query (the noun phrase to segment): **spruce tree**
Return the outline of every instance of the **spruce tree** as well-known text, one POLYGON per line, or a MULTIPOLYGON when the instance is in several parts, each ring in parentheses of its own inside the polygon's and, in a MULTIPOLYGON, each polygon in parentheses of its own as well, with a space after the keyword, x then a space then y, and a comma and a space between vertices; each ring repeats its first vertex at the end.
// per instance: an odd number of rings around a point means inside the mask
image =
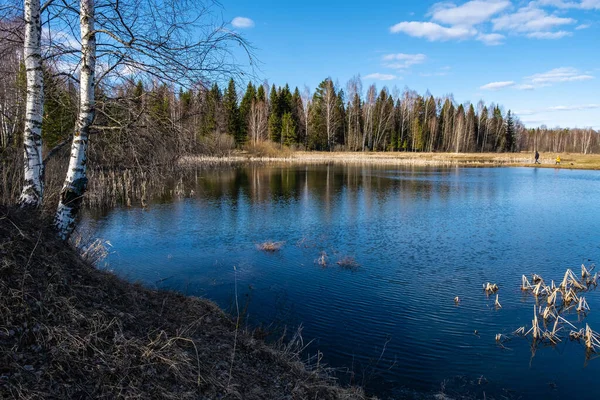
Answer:
POLYGON ((256 97, 256 89, 251 81, 247 87, 246 91, 240 105, 239 112, 239 127, 241 135, 244 139, 244 143, 247 139, 248 135, 248 118, 252 106, 252 102, 256 97))
POLYGON ((509 109, 507 116, 506 122, 505 139, 505 146, 504 150, 507 152, 513 152, 515 149, 515 127, 514 120, 512 116, 512 113, 509 109))
POLYGON ((269 134, 271 141, 277 143, 281 143, 281 103, 280 99, 281 89, 278 91, 273 84, 273 86, 270 95, 270 114, 268 122, 268 126, 269 134))
POLYGON ((289 112, 287 112, 283 115, 281 124, 282 140, 285 145, 289 146, 297 143, 297 129, 292 114, 289 112))
POLYGON ((242 145, 245 141, 245 137, 242 133, 240 127, 239 109, 238 106, 237 94, 234 80, 230 79, 228 86, 223 97, 223 108, 227 133, 233 136, 238 146, 242 145))

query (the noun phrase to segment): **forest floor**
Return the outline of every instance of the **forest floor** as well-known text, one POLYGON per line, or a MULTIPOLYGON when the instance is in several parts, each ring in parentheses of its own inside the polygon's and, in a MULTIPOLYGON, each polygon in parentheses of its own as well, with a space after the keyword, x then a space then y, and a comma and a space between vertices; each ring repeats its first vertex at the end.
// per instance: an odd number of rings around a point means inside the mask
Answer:
POLYGON ((291 163, 314 164, 374 164, 420 166, 469 166, 473 167, 482 166, 533 167, 546 168, 579 169, 600 170, 600 155, 589 155, 565 153, 560 154, 552 153, 540 153, 540 164, 534 164, 534 155, 530 153, 425 153, 399 152, 319 152, 286 151, 278 153, 260 154, 249 152, 234 152, 230 156, 216 157, 197 156, 193 157, 185 157, 181 160, 183 165, 250 162, 291 163), (555 161, 558 154, 561 158, 561 164, 557 166, 555 161))
POLYGON ((210 301, 169 292, 151 290, 122 280, 110 273, 95 269, 78 251, 58 240, 49 221, 0 206, 0 398, 30 399, 35 398, 75 399, 102 398, 197 399, 366 399, 359 388, 342 388, 321 369, 301 361, 300 354, 303 344, 299 335, 290 341, 269 345, 236 325, 236 318, 226 314, 210 301))

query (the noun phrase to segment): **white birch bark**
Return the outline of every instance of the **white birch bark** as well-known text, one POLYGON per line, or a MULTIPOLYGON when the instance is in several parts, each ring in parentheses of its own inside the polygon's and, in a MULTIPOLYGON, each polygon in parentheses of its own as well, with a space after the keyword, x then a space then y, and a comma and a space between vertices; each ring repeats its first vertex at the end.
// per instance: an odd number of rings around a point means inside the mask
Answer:
POLYGON ((95 83, 96 43, 94 28, 95 11, 94 6, 94 0, 80 0, 80 9, 81 53, 80 84, 80 107, 76 130, 73 139, 69 166, 64 184, 61 192, 59 206, 56 214, 55 221, 60 237, 64 240, 68 239, 75 226, 76 217, 82 202, 87 185, 87 177, 86 173, 87 163, 87 151, 90 127, 94 119, 95 111, 95 83))
POLYGON ((43 174, 42 141, 41 133, 42 129, 43 107, 43 77, 41 53, 41 29, 40 0, 25 0, 24 5, 25 28, 24 47, 24 58, 26 71, 27 91, 24 139, 24 181, 23 188, 20 198, 20 204, 24 207, 36 207, 41 206, 43 199, 43 174))

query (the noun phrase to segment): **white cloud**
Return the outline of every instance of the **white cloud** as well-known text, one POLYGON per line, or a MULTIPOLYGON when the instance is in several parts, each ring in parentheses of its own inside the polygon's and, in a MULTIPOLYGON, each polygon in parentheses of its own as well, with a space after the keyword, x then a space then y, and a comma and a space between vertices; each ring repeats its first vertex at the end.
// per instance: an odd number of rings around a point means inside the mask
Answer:
POLYGON ((390 28, 391 33, 399 33, 401 32, 413 37, 424 38, 430 41, 464 40, 473 37, 477 34, 477 30, 470 27, 461 27, 457 26, 451 27, 444 27, 438 24, 431 22, 402 22, 395 25, 390 28))
POLYGON ((383 60, 389 62, 383 65, 387 66, 385 67, 396 69, 406 69, 414 65, 421 64, 427 60, 427 56, 423 54, 410 54, 399 53, 395 54, 388 54, 383 57, 383 60))
POLYGON ((485 90, 498 90, 506 88, 515 86, 517 82, 511 81, 501 81, 499 82, 492 82, 487 84, 480 87, 480 89, 485 90))
POLYGON ((385 81, 389 81, 398 79, 397 75, 390 74, 375 73, 367 75, 363 78, 368 79, 385 81))
POLYGON ((584 104, 580 105, 562 105, 550 107, 534 110, 522 110, 514 113, 517 115, 522 116, 530 116, 535 115, 555 112, 559 111, 564 112, 589 110, 600 109, 600 104, 584 104))
POLYGON ((559 31, 557 32, 534 32, 527 34, 527 37, 531 38, 540 39, 559 39, 568 36, 572 36, 572 32, 563 31, 559 31))
POLYGON ((583 73, 572 67, 560 67, 562 68, 557 68, 544 73, 536 74, 526 78, 529 81, 534 85, 546 85, 554 83, 571 82, 577 82, 591 80, 595 78, 593 76, 583 73))
POLYGON ((600 108, 600 104, 586 104, 584 105, 579 105, 561 106, 557 106, 548 108, 548 111, 577 111, 594 109, 598 109, 600 108))
POLYGON ((459 6, 453 3, 438 3, 433 6, 431 14, 433 20, 438 22, 455 26, 473 26, 489 20, 494 15, 506 9, 511 6, 511 2, 506 0, 473 0, 459 6))
MULTIPOLYGON (((554 29, 559 27, 576 23, 576 19, 561 17, 556 15, 552 15, 541 9, 536 7, 534 1, 527 6, 519 9, 514 13, 503 15, 492 20, 494 31, 504 31, 520 33, 527 33, 529 37, 539 38, 545 35, 547 39, 554 29)), ((564 37, 566 34, 556 32, 553 38, 564 37)))
POLYGON ((535 89, 535 86, 530 84, 521 84, 516 86, 516 89, 521 90, 525 90, 530 91, 535 89))
POLYGON ((503 40, 505 39, 505 36, 500 34, 494 33, 490 33, 492 34, 479 34, 476 39, 484 43, 489 46, 494 46, 503 44, 503 40))
POLYGON ((587 29, 591 27, 591 24, 582 24, 578 26, 574 29, 579 30, 583 30, 587 29))
POLYGON ((528 116, 536 114, 537 112, 533 110, 517 110, 519 111, 515 111, 514 114, 520 116, 528 116))
POLYGON ((536 3, 543 6, 550 6, 563 9, 567 9, 571 8, 589 10, 596 9, 600 9, 600 0, 589 0, 575 1, 553 0, 540 0, 536 3))
POLYGON ((254 27, 255 25, 254 21, 252 19, 244 17, 235 17, 232 21, 231 23, 233 27, 241 29, 250 28, 254 27))

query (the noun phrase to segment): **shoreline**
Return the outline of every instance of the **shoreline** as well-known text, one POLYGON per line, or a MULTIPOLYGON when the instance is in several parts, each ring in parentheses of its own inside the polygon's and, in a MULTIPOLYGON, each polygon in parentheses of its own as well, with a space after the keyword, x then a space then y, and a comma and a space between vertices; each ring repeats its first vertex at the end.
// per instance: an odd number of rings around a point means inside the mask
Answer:
POLYGON ((329 164, 350 165, 383 165, 429 167, 518 167, 589 170, 600 170, 600 155, 566 154, 560 154, 561 164, 555 165, 556 153, 544 153, 540 155, 540 164, 533 164, 533 154, 527 153, 405 153, 401 152, 379 153, 325 152, 308 152, 300 151, 284 153, 280 155, 262 156, 240 151, 227 156, 184 156, 179 161, 180 166, 236 164, 251 163, 274 164, 298 164, 321 165, 329 164))
POLYGON ((97 269, 79 251, 59 240, 49 220, 26 211, 0 206, 0 311, 0 398, 119 398, 238 399, 259 400, 272 398, 342 400, 364 400, 369 399, 359 387, 341 387, 326 369, 300 359, 304 344, 298 332, 290 341, 281 340, 273 344, 265 343, 258 334, 239 326, 239 321, 209 300, 165 291, 153 290, 136 283, 130 283, 109 272, 97 269))

